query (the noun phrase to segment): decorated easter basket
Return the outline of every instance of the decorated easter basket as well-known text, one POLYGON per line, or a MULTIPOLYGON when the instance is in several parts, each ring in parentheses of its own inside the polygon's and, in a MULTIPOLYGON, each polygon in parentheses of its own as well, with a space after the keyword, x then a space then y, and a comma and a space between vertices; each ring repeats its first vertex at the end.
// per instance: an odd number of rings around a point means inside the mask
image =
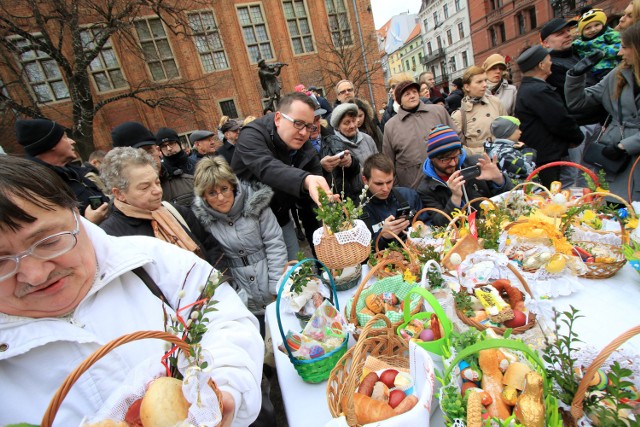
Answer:
POLYGON ((627 245, 623 245, 623 253, 629 262, 638 273, 640 273, 640 243, 632 241, 627 245))
MULTIPOLYGON (((362 265, 358 263, 354 266, 346 267, 342 270, 340 275, 337 275, 338 271, 332 269, 331 272, 334 277, 334 281, 336 289, 339 292, 345 291, 353 288, 359 284, 362 273, 362 265)), ((325 276, 323 276, 323 280, 326 282, 327 280, 325 276)))
MULTIPOLYGON (((467 419, 453 417, 448 411, 452 402, 446 401, 446 396, 457 394, 456 403, 462 402, 461 391, 461 385, 462 381, 458 364, 470 356, 483 350, 494 349, 506 349, 515 350, 514 354, 519 355, 519 361, 525 363, 542 376, 543 388, 541 398, 544 402, 544 419, 540 425, 547 427, 562 427, 563 425, 556 398, 549 392, 551 386, 546 377, 545 366, 536 352, 520 340, 506 339, 485 339, 461 350, 450 362, 446 361, 446 368, 442 378, 443 386, 440 391, 440 406, 443 413, 446 427, 467 427, 467 419)), ((482 421, 483 425, 496 425, 502 427, 519 427, 524 426, 515 419, 515 415, 513 414, 504 420, 493 418, 489 421, 482 421)))
MULTIPOLYGON (((373 267, 362 280, 355 294, 352 298, 345 306, 345 317, 349 323, 353 324, 357 328, 353 335, 357 340, 359 336, 359 329, 368 323, 374 316, 369 315, 361 312, 366 306, 365 300, 370 295, 376 294, 391 293, 395 294, 399 300, 404 300, 405 297, 415 285, 405 282, 403 276, 398 274, 378 280, 371 284, 367 283, 374 276, 377 270, 383 268, 389 263, 394 261, 384 260, 373 267)), ((418 294, 414 294, 410 301, 410 313, 415 314, 421 311, 423 306, 422 298, 418 294)), ((385 314, 392 323, 395 328, 403 322, 403 313, 392 311, 385 314)), ((384 322, 378 321, 373 327, 384 327, 384 322)))
MULTIPOLYGON (((57 413, 64 399, 78 379, 95 363, 114 349, 124 344, 143 339, 159 339, 170 343, 177 347, 184 352, 190 352, 190 346, 175 335, 160 331, 140 331, 122 336, 109 342, 98 349, 88 357, 69 374, 54 395, 45 413, 41 422, 41 427, 52 427, 57 413)), ((221 415, 222 413, 222 395, 214 381, 210 379, 208 383, 215 393, 219 404, 221 415)))
MULTIPOLYGON (((284 266, 282 275, 280 281, 280 286, 283 287, 296 269, 301 265, 298 260, 290 260, 284 266), (291 272, 291 274, 287 273, 291 272)), ((295 317, 299 320, 302 327, 304 328, 309 320, 310 320, 313 314, 304 314, 299 311, 294 312, 295 317)), ((330 288, 329 280, 328 276, 323 276, 315 274, 309 275, 309 280, 314 280, 318 281, 323 284, 328 288, 330 288)), ((329 299, 332 304, 334 303, 333 294, 329 291, 329 299)), ((336 290, 340 290, 337 287, 336 285, 336 290)))
POLYGON ((412 233, 418 232, 416 224, 420 215, 425 212, 434 212, 445 217, 450 224, 451 224, 453 220, 450 215, 439 209, 427 207, 420 210, 414 215, 411 227, 407 231, 407 236, 406 245, 410 247, 419 247, 432 246, 438 249, 443 245, 440 242, 430 234, 424 237, 411 237, 412 233))
MULTIPOLYGON (((621 223, 621 229, 616 231, 595 229, 586 225, 579 221, 573 221, 572 218, 567 218, 566 220, 574 231, 573 235, 578 234, 582 236, 593 236, 592 241, 611 244, 615 246, 620 243, 625 244, 625 238, 624 234, 626 234, 625 225, 621 223), (613 234, 619 238, 614 240, 609 237, 613 234)), ((615 194, 604 192, 596 192, 584 195, 577 199, 574 203, 577 207, 584 204, 594 204, 599 205, 603 203, 605 198, 610 198, 624 205, 627 210, 628 215, 633 219, 637 219, 636 213, 633 207, 623 198, 615 194), (600 199, 597 203, 595 199, 600 199)), ((620 222, 620 218, 616 217, 616 221, 620 222)), ((586 238, 579 239, 586 241, 586 238)))
POLYGON ((328 380, 326 393, 329 409, 334 419, 344 412, 349 426, 357 426, 353 400, 353 395, 356 391, 361 378, 366 356, 373 356, 391 366, 404 369, 409 369, 409 359, 408 355, 409 343, 395 334, 395 330, 386 316, 382 315, 377 315, 363 327, 361 336, 356 345, 349 349, 332 370, 328 380), (374 326, 381 323, 382 327, 374 326))
POLYGON ((331 233, 328 227, 324 225, 319 229, 314 232, 314 246, 318 259, 329 268, 334 269, 339 269, 359 264, 368 258, 370 251, 371 234, 363 221, 355 219, 353 228, 335 233, 331 233))
POLYGON ((314 263, 319 262, 329 277, 330 286, 332 294, 332 302, 336 310, 339 310, 339 304, 333 278, 328 269, 324 264, 319 261, 314 259, 304 259, 298 263, 288 271, 281 283, 276 300, 276 311, 278 326, 283 341, 283 345, 292 364, 300 376, 305 382, 314 383, 322 382, 328 378, 331 371, 337 362, 346 352, 349 335, 347 334, 342 344, 334 350, 319 357, 311 359, 299 359, 293 356, 292 348, 287 341, 285 333, 283 329, 280 311, 280 306, 285 283, 298 266, 309 262, 314 263))
POLYGON ((375 265, 369 260, 368 264, 371 270, 383 260, 390 261, 386 264, 390 268, 380 269, 375 269, 375 278, 380 279, 388 277, 392 277, 398 274, 403 274, 407 269, 415 276, 419 276, 421 271, 421 264, 415 252, 401 239, 395 233, 389 232, 400 245, 404 253, 394 250, 379 250, 379 243, 382 236, 380 232, 375 242, 375 253, 373 256, 376 262, 375 265))
MULTIPOLYGON (((520 334, 532 328, 536 325, 536 314, 529 312, 527 322, 524 326, 513 328, 488 326, 477 321, 465 315, 465 313, 456 306, 455 311, 462 322, 479 330, 491 329, 498 334, 504 335, 506 331, 510 329, 513 334, 520 334)), ((506 266, 519 280, 525 290, 526 294, 515 287, 510 287, 520 294, 522 294, 523 298, 531 298, 532 293, 527 283, 527 282, 517 269, 510 263, 506 266)), ((484 284, 477 284, 476 288, 484 286, 484 284)), ((459 291, 464 293, 464 288, 459 291)), ((502 294, 502 289, 497 290, 502 294)))
POLYGON ((620 335, 603 348, 587 369, 582 378, 571 403, 570 415, 574 426, 583 417, 584 413, 583 404, 589 387, 589 383, 596 373, 611 355, 615 351, 624 343, 636 335, 640 334, 640 324, 628 330, 620 335))
POLYGON ((558 167, 572 167, 576 168, 589 175, 597 187, 599 184, 599 180, 597 175, 593 171, 582 165, 573 162, 563 161, 555 161, 543 165, 533 170, 525 180, 527 182, 531 181, 536 176, 542 171, 549 168, 558 167))
POLYGON ((417 320, 423 322, 429 320, 432 314, 436 315, 444 332, 443 336, 439 339, 430 341, 417 341, 416 344, 422 348, 432 353, 442 356, 445 352, 444 348, 453 329, 453 325, 446 315, 442 307, 436 298, 428 291, 419 287, 414 287, 405 297, 403 316, 404 323, 397 327, 397 332, 400 336, 402 330, 404 330, 412 321, 417 320), (413 294, 419 294, 429 305, 434 312, 423 311, 412 315, 409 309, 409 303, 413 294))

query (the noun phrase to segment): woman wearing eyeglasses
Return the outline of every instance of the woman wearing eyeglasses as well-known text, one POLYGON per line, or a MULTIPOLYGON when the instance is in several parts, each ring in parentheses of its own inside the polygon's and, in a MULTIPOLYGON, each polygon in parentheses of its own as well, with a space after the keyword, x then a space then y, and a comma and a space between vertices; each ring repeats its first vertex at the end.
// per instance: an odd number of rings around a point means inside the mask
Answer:
POLYGON ((227 264, 242 297, 251 312, 259 319, 264 337, 264 313, 266 305, 273 301, 273 296, 277 294, 277 287, 280 276, 287 261, 287 252, 281 229, 269 205, 274 192, 271 188, 258 182, 249 184, 238 180, 227 163, 220 157, 204 158, 198 164, 194 178, 195 197, 192 207, 193 212, 206 229, 217 238, 226 256, 227 264))
POLYGON ((109 217, 99 225, 108 234, 115 236, 126 236, 141 235, 155 237, 197 254, 218 269, 223 270, 222 252, 215 238, 205 231, 189 208, 162 202, 163 192, 158 175, 155 160, 143 150, 129 147, 113 148, 105 157, 102 166, 101 175, 114 197, 109 217))

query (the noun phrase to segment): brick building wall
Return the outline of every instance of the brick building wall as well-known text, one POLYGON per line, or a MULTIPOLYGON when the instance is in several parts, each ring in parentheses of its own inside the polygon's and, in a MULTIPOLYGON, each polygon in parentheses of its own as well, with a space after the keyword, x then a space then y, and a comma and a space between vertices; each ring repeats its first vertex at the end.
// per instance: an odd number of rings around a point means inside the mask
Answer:
MULTIPOLYGON (((518 83, 521 79, 521 74, 515 62, 520 53, 534 44, 540 43, 539 31, 544 24, 555 16, 549 0, 469 0, 469 12, 475 64, 480 66, 490 54, 498 53, 511 60, 509 64, 514 81, 518 83), (495 46, 492 40, 492 28, 496 37, 495 46), (523 31, 519 30, 523 23, 523 31), (535 22, 531 22, 534 15, 535 22)), ((612 13, 621 13, 628 4, 629 0, 606 0, 604 1, 589 1, 586 7, 602 8, 608 16, 612 13)))
MULTIPOLYGON (((357 21, 361 26, 362 37, 376 44, 375 28, 369 0, 303 0, 311 29, 315 51, 295 55, 284 11, 283 0, 248 1, 244 0, 215 0, 208 9, 197 9, 213 11, 225 51, 229 68, 205 73, 199 54, 192 37, 168 32, 168 39, 180 73, 180 78, 188 81, 195 80, 194 86, 203 87, 197 94, 206 100, 193 101, 186 112, 176 113, 160 108, 152 108, 132 99, 125 99, 105 105, 97 114, 94 123, 94 143, 96 148, 109 149, 111 145, 110 129, 125 121, 139 121, 153 131, 165 126, 172 127, 180 133, 187 133, 199 129, 215 129, 222 115, 220 101, 233 100, 239 117, 262 116, 262 89, 259 81, 257 63, 249 57, 236 7, 260 5, 265 20, 274 58, 267 63, 275 61, 289 63, 281 72, 282 93, 291 92, 296 84, 314 85, 323 88, 329 101, 336 99, 333 85, 320 71, 324 65, 321 46, 331 41, 327 12, 327 2, 343 2, 348 12, 348 18, 352 39, 359 40, 357 21), (355 2, 358 14, 357 18, 353 6, 355 2)), ((138 52, 132 52, 118 36, 113 36, 112 43, 123 73, 130 87, 150 77, 149 68, 138 52)), ((367 58, 369 66, 378 69, 370 75, 375 100, 386 99, 382 72, 378 65, 380 56, 375 48, 367 58)), ((71 107, 68 101, 41 105, 45 115, 65 125, 71 125, 71 107)), ((10 152, 17 151, 13 129, 7 127, 4 134, 9 136, 2 144, 10 152)), ((359 89, 358 96, 371 101, 368 87, 365 83, 359 89)), ((95 101, 116 95, 118 90, 99 94, 94 90, 95 101)), ((364 69, 363 60, 358 65, 364 69)))

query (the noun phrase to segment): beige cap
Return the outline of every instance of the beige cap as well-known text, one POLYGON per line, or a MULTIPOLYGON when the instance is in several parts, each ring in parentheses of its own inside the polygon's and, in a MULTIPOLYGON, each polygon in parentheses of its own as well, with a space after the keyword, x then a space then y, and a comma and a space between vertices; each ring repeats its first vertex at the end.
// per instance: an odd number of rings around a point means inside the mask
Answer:
POLYGON ((496 65, 501 65, 499 64, 506 66, 505 58, 502 55, 498 54, 491 54, 485 61, 482 66, 485 71, 489 70, 490 69, 496 65))

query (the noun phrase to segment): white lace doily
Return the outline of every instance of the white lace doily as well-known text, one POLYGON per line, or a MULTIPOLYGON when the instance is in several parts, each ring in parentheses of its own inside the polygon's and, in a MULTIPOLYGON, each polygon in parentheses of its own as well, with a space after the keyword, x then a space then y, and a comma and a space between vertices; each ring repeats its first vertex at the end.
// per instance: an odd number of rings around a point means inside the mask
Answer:
MULTIPOLYGON (((355 220, 353 228, 345 231, 341 231, 334 234, 338 243, 340 244, 357 243, 368 247, 371 243, 371 233, 364 222, 360 220, 355 220)), ((313 245, 315 246, 319 245, 324 234, 325 227, 320 227, 313 232, 313 245)))
MULTIPOLYGON (((621 245, 621 239, 619 234, 617 234, 613 231, 605 233, 590 230, 586 227, 577 227, 571 226, 572 240, 576 241, 601 243, 610 245, 617 246, 621 245)), ((618 226, 618 230, 620 229, 618 226)))

